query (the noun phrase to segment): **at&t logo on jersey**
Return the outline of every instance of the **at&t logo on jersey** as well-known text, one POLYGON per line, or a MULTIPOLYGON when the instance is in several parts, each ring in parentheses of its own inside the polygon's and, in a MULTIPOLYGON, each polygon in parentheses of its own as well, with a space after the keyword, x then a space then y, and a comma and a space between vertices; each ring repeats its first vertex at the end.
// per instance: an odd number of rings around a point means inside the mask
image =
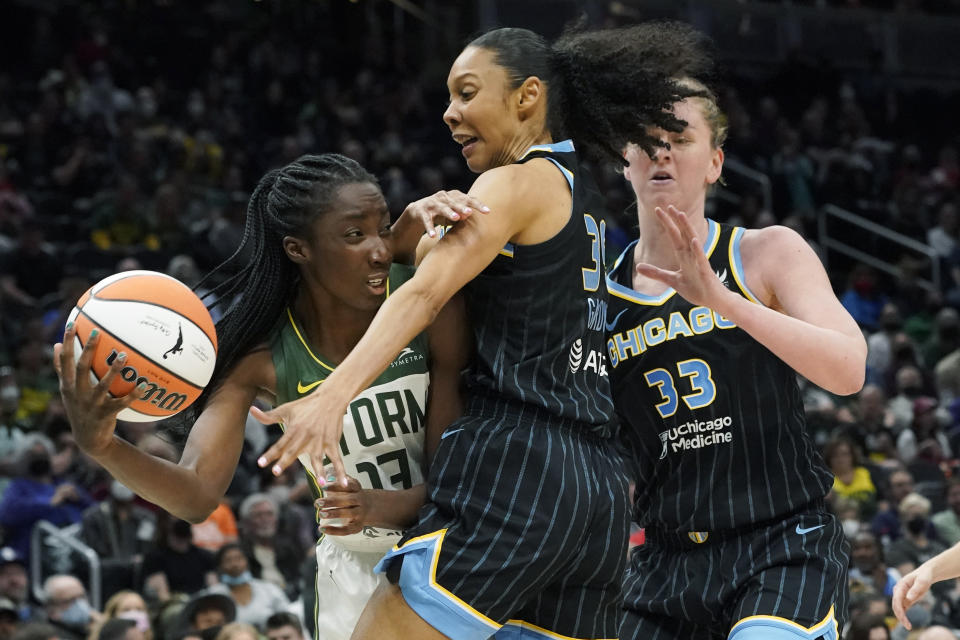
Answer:
POLYGON ((733 435, 729 428, 733 423, 729 415, 706 421, 690 421, 660 433, 659 435, 662 445, 660 460, 664 459, 669 453, 684 451, 731 443, 733 435))
POLYGON ((603 353, 598 350, 587 350, 585 354, 581 338, 577 339, 573 344, 570 350, 568 358, 570 371, 575 374, 582 369, 583 372, 592 371, 598 375, 603 377, 607 377, 607 372, 605 360, 603 353))

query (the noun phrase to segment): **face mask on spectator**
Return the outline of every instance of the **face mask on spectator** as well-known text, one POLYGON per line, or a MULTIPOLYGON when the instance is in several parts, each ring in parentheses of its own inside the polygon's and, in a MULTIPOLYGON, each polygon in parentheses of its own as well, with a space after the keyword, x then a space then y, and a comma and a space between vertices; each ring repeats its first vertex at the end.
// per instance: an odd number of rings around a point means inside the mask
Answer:
POLYGON ((914 535, 918 535, 924 532, 927 526, 926 519, 922 517, 915 517, 907 521, 906 524, 907 529, 914 535))
POLYGON ((122 502, 127 502, 133 499, 134 495, 134 492, 118 481, 114 480, 111 485, 111 490, 110 488, 111 496, 116 500, 122 502))
POLYGON ((853 519, 846 519, 842 521, 842 527, 845 535, 848 539, 852 539, 859 531, 861 526, 859 520, 853 519))
POLYGON ((221 583, 227 586, 238 586, 249 583, 252 579, 252 576, 249 570, 247 570, 237 576, 232 576, 228 574, 220 574, 219 578, 221 583))
POLYGON ((0 388, 0 403, 16 406, 20 397, 20 391, 18 387, 14 385, 7 385, 0 388))
POLYGON ((65 625, 77 628, 82 628, 87 626, 91 619, 91 608, 89 603, 86 598, 76 598, 61 614, 60 621, 65 625))
POLYGON ((121 613, 117 614, 117 618, 133 620, 136 624, 136 627, 139 631, 144 632, 149 631, 150 627, 148 615, 145 611, 137 610, 129 610, 121 613))

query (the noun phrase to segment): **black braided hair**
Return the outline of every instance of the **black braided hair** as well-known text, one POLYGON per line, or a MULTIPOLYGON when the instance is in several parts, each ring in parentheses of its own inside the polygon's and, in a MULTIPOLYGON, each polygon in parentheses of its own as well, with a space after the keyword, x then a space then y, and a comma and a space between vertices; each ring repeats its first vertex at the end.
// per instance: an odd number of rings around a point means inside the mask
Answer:
POLYGON ((198 289, 220 272, 236 272, 204 295, 209 309, 221 304, 227 308, 216 326, 219 353, 211 380, 195 405, 194 416, 201 410, 210 393, 217 388, 239 359, 264 342, 283 314, 284 308, 292 302, 299 280, 299 269, 287 256, 281 243, 285 236, 309 237, 310 226, 317 217, 327 212, 341 187, 356 183, 377 183, 377 179, 357 162, 340 154, 329 153, 318 155, 304 155, 282 168, 271 170, 261 178, 249 201, 242 240, 234 254, 201 279, 194 289, 198 289))
POLYGON ((650 135, 650 127, 680 133, 686 124, 672 113, 673 104, 685 98, 701 95, 702 90, 679 82, 682 77, 707 78, 714 70, 707 37, 683 22, 645 22, 627 27, 586 30, 581 23, 568 28, 553 45, 531 30, 513 28, 495 29, 471 41, 468 45, 493 50, 496 62, 507 70, 513 90, 531 76, 537 76, 547 84, 547 127, 556 139, 569 137, 588 155, 613 159, 624 165, 622 152, 628 143, 635 143, 650 155, 666 143, 650 135))

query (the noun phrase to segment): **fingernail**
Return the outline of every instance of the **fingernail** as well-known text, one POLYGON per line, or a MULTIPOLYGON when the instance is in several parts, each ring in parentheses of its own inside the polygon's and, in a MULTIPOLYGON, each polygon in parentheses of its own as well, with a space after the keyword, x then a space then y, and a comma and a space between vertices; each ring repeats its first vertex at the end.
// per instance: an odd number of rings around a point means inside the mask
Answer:
POLYGON ((320 487, 324 487, 328 484, 326 480, 321 476, 317 480, 320 487))
POLYGON ((463 212, 466 213, 472 213, 472 209, 468 207, 466 207, 463 212))
POLYGON ((429 237, 434 238, 436 234, 435 231, 432 230, 428 232, 429 237))
POLYGON ((267 466, 267 461, 265 457, 260 457, 257 462, 258 466, 263 467, 267 466))
POLYGON ((488 207, 484 205, 484 206, 481 207, 481 210, 485 212, 489 212, 490 211, 489 207, 488 207))
POLYGON ((90 338, 91 339, 93 339, 97 337, 99 333, 99 331, 98 329, 94 329, 91 331, 90 338))
POLYGON ((349 487, 348 486, 348 483, 346 479, 344 479, 341 481, 341 485, 345 488, 349 487))
POLYGON ((119 362, 123 362, 126 360, 127 356, 124 352, 120 352, 122 353, 118 354, 117 359, 119 362))
POLYGON ((282 472, 282 469, 279 464, 272 466, 272 472, 275 476, 279 476, 282 472))
POLYGON ((318 508, 322 508, 324 505, 324 500, 320 499, 319 499, 315 501, 315 506, 318 508))
POLYGON ((332 474, 331 474, 326 477, 326 481, 329 483, 334 483, 336 480, 336 476, 332 474))
POLYGON ((327 512, 325 511, 321 511, 320 510, 319 515, 321 518, 327 518, 328 516, 327 512))
POLYGON ((460 218, 459 214, 455 213, 454 212, 451 216, 451 219, 455 220, 459 220, 460 218))
POLYGON ((68 331, 72 329, 74 325, 75 324, 71 321, 72 322, 68 322, 65 328, 66 331, 68 331))
POLYGON ((137 385, 137 389, 138 391, 142 391, 146 390, 147 386, 146 383, 141 383, 137 385))

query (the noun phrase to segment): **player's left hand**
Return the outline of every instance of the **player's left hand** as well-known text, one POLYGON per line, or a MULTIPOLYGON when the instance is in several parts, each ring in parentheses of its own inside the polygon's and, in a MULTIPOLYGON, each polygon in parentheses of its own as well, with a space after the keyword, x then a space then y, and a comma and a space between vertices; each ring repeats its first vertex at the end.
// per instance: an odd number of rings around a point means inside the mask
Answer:
POLYGON ((327 485, 324 492, 324 497, 315 501, 321 520, 321 529, 323 533, 333 535, 348 535, 360 532, 366 523, 371 510, 370 492, 362 488, 356 479, 349 477, 347 488, 337 484, 327 485), (338 524, 325 524, 323 520, 334 520, 338 524))
MULTIPOLYGON (((324 385, 309 395, 278 406, 268 412, 253 406, 249 409, 252 416, 263 424, 283 424, 284 433, 258 460, 258 464, 262 469, 272 464, 271 472, 278 476, 302 453, 308 454, 315 470, 324 468, 323 459, 327 457, 333 467, 337 483, 348 488, 348 480, 339 450, 339 443, 343 428, 343 420, 349 400, 342 400, 326 392, 329 387, 324 385)), ((322 487, 327 483, 321 476, 318 480, 322 487)))
POLYGON ((919 567, 906 575, 895 585, 892 598, 892 608, 899 622, 909 631, 912 626, 905 613, 928 592, 933 582, 932 568, 925 562, 919 567))
POLYGON ((662 227, 665 231, 672 245, 679 268, 673 272, 647 263, 636 264, 636 271, 640 274, 663 283, 674 289, 686 300, 694 305, 703 306, 716 310, 719 303, 729 292, 713 271, 703 249, 702 240, 698 237, 686 214, 669 205, 666 210, 656 207, 655 213, 662 227))

